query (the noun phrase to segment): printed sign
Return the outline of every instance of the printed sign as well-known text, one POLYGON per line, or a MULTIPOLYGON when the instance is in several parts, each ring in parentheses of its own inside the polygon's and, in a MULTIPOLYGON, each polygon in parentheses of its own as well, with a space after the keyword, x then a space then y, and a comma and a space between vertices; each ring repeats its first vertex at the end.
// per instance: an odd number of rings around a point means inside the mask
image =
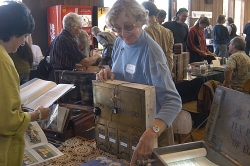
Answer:
POLYGON ((203 15, 208 18, 212 18, 212 12, 202 11, 192 11, 192 18, 200 18, 201 15, 203 15))

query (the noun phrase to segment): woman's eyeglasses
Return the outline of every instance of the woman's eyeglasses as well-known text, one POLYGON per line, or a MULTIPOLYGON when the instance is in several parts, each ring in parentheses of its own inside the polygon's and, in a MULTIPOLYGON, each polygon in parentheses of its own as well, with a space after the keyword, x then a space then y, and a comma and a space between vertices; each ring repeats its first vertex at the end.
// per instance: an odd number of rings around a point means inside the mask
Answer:
POLYGON ((134 29, 135 25, 135 23, 133 24, 129 23, 125 23, 123 26, 123 28, 119 27, 113 27, 112 30, 113 31, 117 33, 119 33, 123 30, 121 29, 128 31, 132 31, 134 29))

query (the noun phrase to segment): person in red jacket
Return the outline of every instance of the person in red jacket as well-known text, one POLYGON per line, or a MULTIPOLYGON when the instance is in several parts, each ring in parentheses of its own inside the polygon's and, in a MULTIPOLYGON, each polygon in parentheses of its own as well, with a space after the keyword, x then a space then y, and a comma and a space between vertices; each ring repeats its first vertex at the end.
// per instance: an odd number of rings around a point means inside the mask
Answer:
POLYGON ((216 55, 212 53, 207 49, 206 44, 206 40, 204 31, 205 30, 203 29, 210 25, 209 20, 207 17, 201 17, 195 26, 194 26, 189 29, 188 38, 188 47, 190 54, 190 63, 195 62, 199 62, 204 60, 208 60, 208 63, 211 63, 211 60, 215 59, 215 57, 216 55))

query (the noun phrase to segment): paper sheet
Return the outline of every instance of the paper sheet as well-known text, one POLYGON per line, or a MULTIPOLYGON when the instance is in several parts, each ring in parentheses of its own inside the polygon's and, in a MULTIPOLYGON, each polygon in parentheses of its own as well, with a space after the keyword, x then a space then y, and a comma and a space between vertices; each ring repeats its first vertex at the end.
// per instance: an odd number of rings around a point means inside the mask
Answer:
POLYGON ((205 157, 200 157, 196 158, 190 159, 178 161, 174 162, 168 163, 167 162, 168 166, 217 166, 217 165, 211 162, 205 157))
POLYGON ((167 163, 183 160, 194 158, 201 157, 203 157, 207 155, 207 152, 205 148, 197 148, 199 149, 195 149, 184 151, 173 153, 161 155, 159 156, 167 163))

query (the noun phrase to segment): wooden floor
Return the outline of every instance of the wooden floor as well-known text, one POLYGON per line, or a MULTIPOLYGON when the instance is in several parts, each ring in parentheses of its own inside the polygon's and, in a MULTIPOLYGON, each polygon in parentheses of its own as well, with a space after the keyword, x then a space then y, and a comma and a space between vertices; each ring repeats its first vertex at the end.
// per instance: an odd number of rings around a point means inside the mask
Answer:
MULTIPOLYGON (((205 128, 204 126, 203 128, 197 129, 198 130, 194 129, 192 131, 192 136, 194 141, 197 141, 204 140, 205 128)), ((180 141, 181 143, 185 143, 192 142, 192 140, 190 136, 190 135, 181 134, 180 137, 181 140, 180 141)), ((179 144, 178 136, 179 135, 175 134, 175 144, 179 144)))
MULTIPOLYGON (((194 120, 193 117, 194 119, 197 112, 198 114, 197 109, 197 105, 196 107, 197 101, 191 101, 193 102, 189 102, 182 105, 182 109, 187 111, 192 114, 191 115, 191 116, 193 115, 192 119, 194 120)), ((199 141, 204 140, 205 129, 206 129, 205 125, 201 125, 204 127, 198 129, 194 128, 192 130, 193 141, 199 141)), ((179 142, 183 143, 192 142, 192 140, 190 136, 191 135, 186 135, 182 134, 181 136, 180 134, 181 141, 179 142)), ((175 144, 179 144, 178 136, 179 135, 175 134, 175 144)))

